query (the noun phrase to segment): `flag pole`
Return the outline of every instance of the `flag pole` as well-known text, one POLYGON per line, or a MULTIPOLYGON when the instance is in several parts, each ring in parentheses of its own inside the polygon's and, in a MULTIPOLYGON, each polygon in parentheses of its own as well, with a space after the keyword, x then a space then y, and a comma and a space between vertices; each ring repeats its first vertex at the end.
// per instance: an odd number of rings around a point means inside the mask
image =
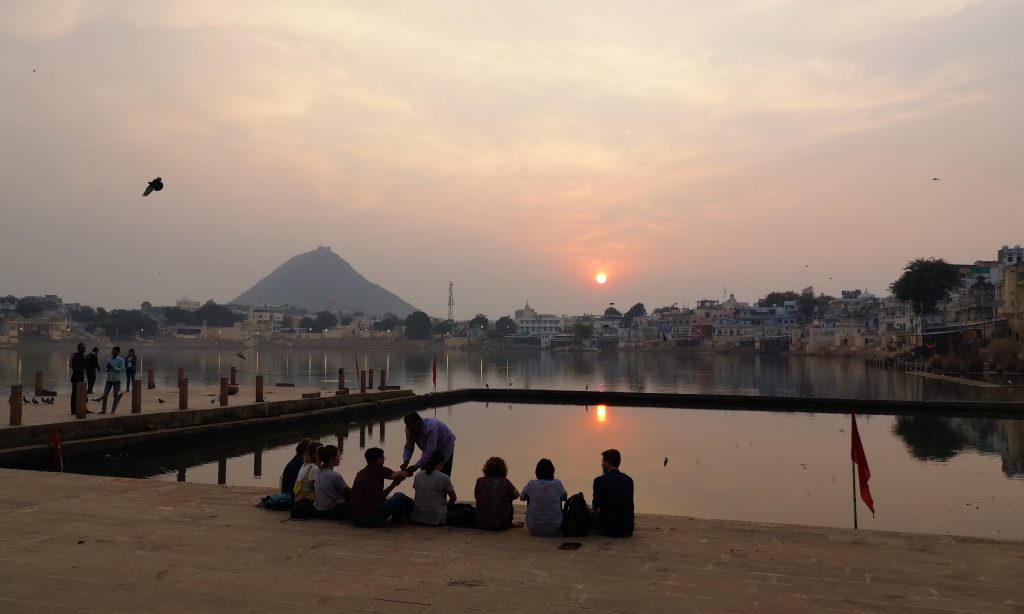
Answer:
POLYGON ((856 482, 857 484, 856 473, 856 469, 855 464, 851 457, 851 479, 852 497, 854 530, 858 529, 857 505, 856 482))

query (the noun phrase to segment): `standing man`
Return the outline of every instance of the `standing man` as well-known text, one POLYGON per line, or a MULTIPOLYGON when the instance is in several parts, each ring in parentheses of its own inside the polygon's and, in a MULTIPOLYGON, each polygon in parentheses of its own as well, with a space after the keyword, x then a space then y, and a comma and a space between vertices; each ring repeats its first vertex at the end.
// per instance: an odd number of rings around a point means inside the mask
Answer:
POLYGON ((88 385, 87 394, 94 394, 94 386, 99 368, 98 348, 94 347, 91 351, 85 358, 85 372, 87 377, 88 385))
POLYGON ((451 477, 454 450, 456 437, 444 423, 434 418, 422 418, 417 412, 411 412, 404 417, 406 429, 406 440, 403 452, 403 463, 400 468, 410 476, 418 469, 427 469, 430 465, 429 460, 434 451, 439 451, 444 454, 446 460, 442 472, 451 477), (421 458, 413 465, 409 464, 415 444, 422 452, 421 458))
POLYGON ((130 348, 124 361, 125 365, 125 372, 127 380, 126 385, 126 392, 131 390, 132 383, 136 372, 137 364, 137 359, 134 348, 130 348))
POLYGON ((121 396, 120 388, 121 378, 125 368, 125 360, 119 356, 120 348, 116 346, 112 348, 112 355, 106 360, 106 382, 103 394, 101 398, 102 404, 100 414, 106 414, 108 396, 113 389, 114 397, 111 413, 115 413, 121 396))
POLYGON ((70 405, 71 415, 76 415, 77 395, 77 383, 85 382, 86 366, 86 361, 85 344, 80 342, 77 346, 77 351, 71 355, 70 361, 71 379, 71 394, 70 405))
POLYGON ((602 452, 602 474, 593 481, 592 518, 596 521, 598 533, 610 537, 628 537, 634 533, 634 484, 629 476, 619 471, 621 460, 620 452, 614 448, 602 452))

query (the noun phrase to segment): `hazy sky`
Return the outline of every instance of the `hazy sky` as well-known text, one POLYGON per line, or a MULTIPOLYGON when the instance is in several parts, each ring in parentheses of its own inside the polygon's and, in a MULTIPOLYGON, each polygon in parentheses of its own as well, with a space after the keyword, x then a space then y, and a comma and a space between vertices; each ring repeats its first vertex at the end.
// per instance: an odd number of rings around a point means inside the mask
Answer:
POLYGON ((545 312, 574 313, 642 301, 650 308, 731 293, 750 301, 771 290, 866 288, 881 295, 911 257, 938 256, 957 262, 994 257, 999 245, 1024 242, 1024 3, 1019 0, 728 0, 338 2, 1 0, 0 10, 0 294, 60 293, 67 299, 120 308, 182 297, 229 301, 294 254, 327 244, 368 278, 434 315, 445 315, 448 280, 456 282, 456 317, 507 314, 526 301, 545 312), (160 175, 167 188, 141 199, 147 181, 160 175), (599 270, 610 276, 604 287, 592 281, 599 270))

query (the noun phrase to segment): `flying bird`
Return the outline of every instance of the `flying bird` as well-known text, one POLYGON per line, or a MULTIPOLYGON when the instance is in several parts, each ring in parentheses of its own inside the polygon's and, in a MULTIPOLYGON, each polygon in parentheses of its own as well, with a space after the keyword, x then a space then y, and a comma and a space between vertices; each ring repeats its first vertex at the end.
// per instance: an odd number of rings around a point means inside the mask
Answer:
POLYGON ((160 404, 164 404, 165 402, 165 400, 164 400, 160 398, 157 399, 160 404))
POLYGON ((934 183, 935 182, 941 181, 940 178, 936 177, 934 177, 931 179, 934 183))
POLYGON ((668 457, 665 457, 664 461, 663 466, 667 466, 668 462, 668 457))
POLYGON ((485 383, 485 388, 489 389, 489 384, 487 383, 485 383))
POLYGON ((143 195, 144 197, 147 196, 154 191, 161 191, 164 186, 161 178, 159 176, 153 180, 149 182, 147 187, 143 195))
POLYGON ((247 360, 245 356, 239 352, 236 352, 235 355, 243 360, 247 360))

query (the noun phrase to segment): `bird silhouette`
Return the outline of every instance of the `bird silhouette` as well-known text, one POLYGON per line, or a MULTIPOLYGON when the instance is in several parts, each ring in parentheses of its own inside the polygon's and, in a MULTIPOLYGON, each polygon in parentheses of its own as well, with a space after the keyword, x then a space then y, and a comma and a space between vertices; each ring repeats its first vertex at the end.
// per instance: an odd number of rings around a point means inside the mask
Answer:
POLYGON ((28 398, 24 396, 23 397, 23 404, 29 404, 30 402, 28 398))
POLYGON ((935 182, 941 181, 940 178, 934 177, 931 179, 934 183, 935 182))
POLYGON ((585 384, 585 390, 589 390, 589 384, 587 384, 589 383, 585 384))
POLYGON ((147 187, 143 195, 144 197, 149 195, 154 191, 161 191, 164 186, 161 178, 159 176, 153 180, 149 182, 147 187))
POLYGON ((508 385, 508 387, 510 387, 515 383, 513 382, 509 382, 508 385))
POLYGON ((165 400, 164 400, 160 398, 157 399, 160 404, 164 404, 165 402, 165 400))
POLYGON ((485 383, 485 388, 489 389, 489 384, 487 383, 485 383))
POLYGON ((38 405, 39 403, 35 397, 33 397, 31 401, 32 404, 38 405))
POLYGON ((235 355, 243 360, 247 360, 245 356, 239 352, 236 352, 235 355))
POLYGON ((668 458, 666 456, 663 463, 663 466, 667 466, 668 462, 668 458))

